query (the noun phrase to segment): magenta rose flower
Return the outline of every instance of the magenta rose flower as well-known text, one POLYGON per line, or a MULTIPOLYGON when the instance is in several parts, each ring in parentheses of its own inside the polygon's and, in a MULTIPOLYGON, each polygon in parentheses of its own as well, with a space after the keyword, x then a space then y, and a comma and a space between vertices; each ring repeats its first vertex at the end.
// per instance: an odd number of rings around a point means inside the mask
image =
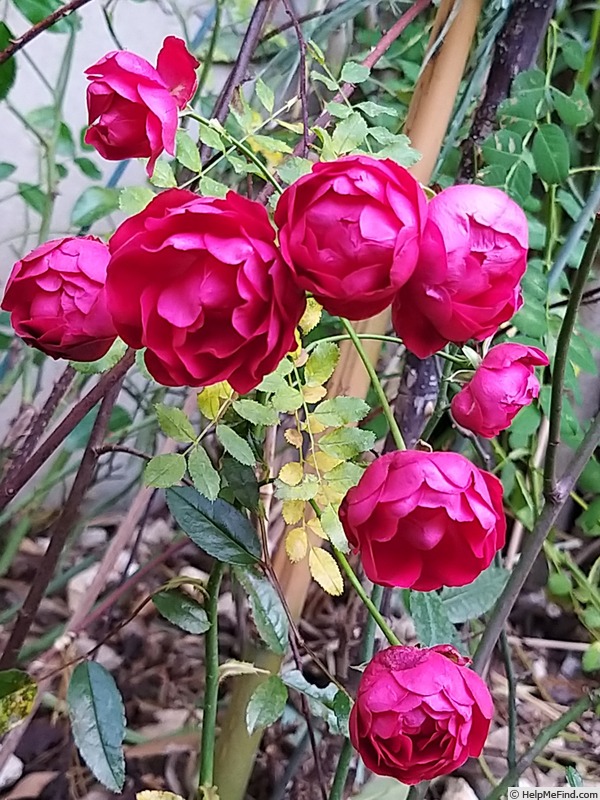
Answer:
POLYGON ((90 82, 87 91, 89 126, 84 141, 93 146, 103 158, 114 161, 130 158, 149 158, 147 169, 148 175, 152 175, 156 160, 163 151, 173 155, 178 124, 178 113, 192 97, 197 85, 196 69, 199 63, 187 50, 183 41, 170 35, 165 40, 158 56, 156 69, 143 58, 127 51, 113 51, 85 71, 90 82))
POLYGON ((288 351, 296 349, 295 330, 305 308, 305 297, 275 245, 275 232, 263 206, 229 191, 225 199, 198 196, 188 190, 173 189, 156 196, 144 210, 122 223, 110 240, 111 259, 108 267, 107 284, 108 305, 120 336, 133 348, 147 348, 144 361, 156 381, 167 386, 202 386, 226 380, 241 394, 255 388, 265 375, 273 371, 288 351))
POLYGON ((549 360, 545 353, 537 348, 515 343, 504 343, 490 349, 475 372, 470 382, 452 399, 451 406, 452 415, 459 425, 483 437, 492 438, 510 426, 513 419, 523 407, 527 406, 539 395, 540 385, 535 373, 535 366, 548 366, 549 360))
POLYGON ((107 310, 104 290, 109 253, 107 245, 93 236, 52 240, 38 247, 15 264, 8 281, 1 307, 11 313, 11 324, 15 331, 25 342, 52 357, 83 361, 95 361, 107 353, 117 336, 113 322, 107 310))
POLYGON ((310 174, 303 176, 285 191, 279 200, 275 214, 283 256, 295 272, 301 286, 313 294, 328 312, 355 320, 366 319, 380 312, 391 303, 395 293, 410 277, 417 262, 421 232, 427 213, 426 197, 418 182, 402 167, 390 160, 358 155, 314 165, 310 174))
POLYGON ((396 295, 392 309, 394 327, 409 349, 421 359, 429 356, 450 342, 464 343, 470 339, 482 340, 496 332, 501 324, 509 320, 522 304, 520 281, 525 271, 528 246, 528 227, 523 210, 501 190, 477 185, 457 185, 444 190, 430 201, 418 264, 411 278, 396 295))
POLYGON ((483 680, 467 666, 470 662, 449 645, 438 645, 428 649, 400 646, 391 647, 376 654, 363 672, 349 722, 351 742, 361 756, 367 768, 377 774, 392 777, 405 784, 412 785, 447 774, 464 764, 469 757, 478 757, 483 749, 493 715, 493 701, 483 680))
POLYGON ((502 502, 502 485, 495 476, 478 468, 460 454, 448 452, 427 452, 410 450, 392 452, 378 458, 368 466, 357 485, 349 490, 340 506, 340 517, 351 548, 360 553, 365 573, 372 582, 382 585, 430 591, 446 586, 460 586, 468 584, 490 565, 495 553, 505 542, 506 524, 502 502))

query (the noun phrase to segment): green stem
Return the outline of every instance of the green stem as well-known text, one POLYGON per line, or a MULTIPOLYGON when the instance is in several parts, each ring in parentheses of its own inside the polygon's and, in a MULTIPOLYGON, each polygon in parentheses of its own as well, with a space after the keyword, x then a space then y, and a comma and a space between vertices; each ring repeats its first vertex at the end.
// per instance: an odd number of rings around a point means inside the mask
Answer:
POLYGON ((208 50, 204 59, 201 73, 199 78, 198 85, 194 99, 201 97, 204 88, 213 63, 214 55, 221 28, 221 20, 223 0, 217 0, 215 8, 215 17, 208 50))
POLYGON ((353 752, 353 748, 349 739, 345 739, 340 753, 333 783, 328 800, 343 800, 346 781, 352 758, 353 752))
POLYGON ((39 243, 43 243, 48 239, 59 180, 56 168, 56 154, 62 120, 62 108, 73 56, 76 32, 74 27, 70 34, 63 58, 54 95, 54 102, 53 109, 54 113, 53 130, 48 140, 44 156, 46 164, 46 178, 47 188, 46 199, 41 220, 39 234, 39 243))
POLYGON ((532 746, 488 796, 485 800, 500 800, 509 788, 516 785, 519 776, 529 768, 534 761, 544 750, 550 741, 556 737, 570 724, 578 719, 583 713, 597 704, 600 700, 600 690, 585 695, 558 719, 542 731, 535 740, 532 746))
POLYGON ((512 571, 503 591, 495 605, 473 659, 473 669, 480 674, 484 673, 491 658, 494 648, 514 605, 551 529, 589 459, 600 442, 600 412, 594 419, 577 450, 562 475, 555 490, 546 501, 530 535, 529 535, 516 565, 512 571))
POLYGON ((379 609, 366 592, 363 587, 344 554, 333 546, 333 550, 338 562, 345 573, 354 589, 369 612, 375 623, 383 633, 390 644, 396 646, 402 644, 387 624, 379 609))
MULTIPOLYGON (((234 145, 251 163, 255 164, 263 177, 267 182, 272 184, 275 189, 279 194, 283 194, 283 189, 261 160, 255 154, 252 150, 243 143, 231 135, 226 129, 221 126, 217 131, 234 145)), ((210 120, 202 116, 195 111, 188 109, 185 113, 202 124, 212 128, 210 120)))
MULTIPOLYGON (((345 739, 340 754, 331 791, 328 800, 343 800, 344 790, 353 752, 353 748, 349 739, 345 739)), ((373 655, 375 638, 376 622, 373 616, 368 616, 363 633, 360 656, 361 664, 370 661, 373 655)), ((371 602, 376 609, 380 611, 384 590, 382 586, 374 584, 371 593, 371 602)))
POLYGON ((220 586, 224 570, 224 564, 215 561, 207 585, 207 591, 208 597, 205 604, 205 609, 211 626, 205 635, 205 686, 200 758, 199 787, 206 787, 211 788, 214 784, 214 761, 219 675, 218 610, 218 599, 220 586))
POLYGON ((600 5, 595 10, 592 19, 590 35, 590 46, 585 58, 584 64, 577 77, 577 82, 586 90, 590 82, 597 52, 598 42, 600 38, 600 5))
POLYGON ((398 450, 405 450, 406 446, 401 432, 383 388, 375 369, 365 351, 358 335, 349 321, 344 318, 340 318, 341 322, 348 334, 370 378, 373 387, 381 404, 383 412, 388 422, 391 434, 398 450))
POLYGON ((547 208, 546 207, 547 217, 546 235, 544 249, 544 261, 546 270, 549 270, 552 264, 552 259, 557 237, 556 202, 556 185, 553 184, 548 187, 546 198, 547 208))
POLYGON ((508 738, 507 763, 510 770, 514 769, 517 763, 516 752, 517 717, 516 704, 517 700, 516 693, 516 684, 509 643, 505 629, 500 635, 500 643, 506 672, 508 691, 508 738))
POLYGON ((549 421, 549 438, 544 467, 544 493, 546 498, 550 497, 555 488, 555 475, 557 454, 560 441, 560 435, 564 390, 564 381, 568 360, 570 341, 575 324, 579 307, 590 272, 592 268, 597 250, 600 244, 600 216, 597 213, 584 253, 580 266, 576 273, 568 304, 557 341, 555 359, 552 374, 551 403, 549 421))
MULTIPOLYGON (((385 342, 401 346, 405 343, 399 337, 366 333, 356 333, 358 340, 369 340, 385 342)), ((351 337, 346 334, 341 334, 321 338, 310 343, 304 348, 308 354, 320 344, 326 342, 333 342, 350 341, 351 337)), ((443 359, 463 367, 469 366, 469 362, 464 358, 457 357, 444 351, 440 351, 435 354, 443 359)))

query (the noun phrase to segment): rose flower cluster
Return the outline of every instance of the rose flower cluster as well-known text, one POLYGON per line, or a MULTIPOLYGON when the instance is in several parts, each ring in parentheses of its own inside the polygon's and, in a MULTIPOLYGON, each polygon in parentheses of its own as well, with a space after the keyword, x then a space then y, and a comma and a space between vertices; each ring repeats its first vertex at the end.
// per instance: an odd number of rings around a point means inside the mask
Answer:
MULTIPOLYGON (((480 342, 493 335, 521 306, 520 282, 526 268, 528 229, 524 212, 502 191, 475 185, 449 187, 431 199, 406 169, 390 160, 360 154, 318 164, 280 195, 272 222, 263 206, 232 191, 223 199, 199 196, 190 190, 172 189, 158 194, 142 211, 121 223, 107 244, 93 236, 68 237, 43 244, 15 264, 2 301, 19 336, 51 357, 93 362, 106 354, 118 336, 132 348, 143 349, 147 369, 165 386, 204 386, 226 380, 240 394, 253 390, 297 345, 296 330, 310 292, 329 313, 360 321, 391 307, 394 328, 411 352, 424 359, 450 343, 480 342)), ((486 568, 506 540, 501 481, 455 452, 390 452, 374 461, 341 503, 340 518, 353 550, 360 553, 367 578, 380 585, 425 591, 469 584, 486 568)), ((451 646, 428 648, 393 647, 378 654, 365 669, 350 720, 351 739, 370 769, 411 784, 448 772, 481 752, 492 716, 491 698, 483 682, 451 646)), ((179 113, 196 93, 196 61, 179 39, 167 37, 155 66, 127 51, 110 53, 89 69, 87 141, 107 160, 146 157, 149 175, 162 151, 173 154, 179 113)), ((490 348, 471 379, 452 399, 451 412, 457 425, 491 438, 509 426, 514 416, 540 393, 534 368, 549 364, 544 352, 520 344, 506 343, 490 348)))

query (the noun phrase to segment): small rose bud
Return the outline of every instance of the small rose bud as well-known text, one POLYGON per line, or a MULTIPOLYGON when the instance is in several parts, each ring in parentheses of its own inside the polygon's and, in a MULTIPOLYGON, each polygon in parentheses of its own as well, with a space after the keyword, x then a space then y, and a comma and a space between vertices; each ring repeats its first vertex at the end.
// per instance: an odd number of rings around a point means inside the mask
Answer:
POLYGON ((478 435, 491 439, 510 426, 513 419, 523 407, 527 406, 539 395, 540 385, 535 373, 535 366, 547 366, 549 362, 547 355, 537 348, 515 343, 504 343, 490 349, 475 372, 470 382, 452 399, 451 406, 452 415, 458 424, 478 435))
POLYGON ((85 142, 93 146, 103 158, 112 161, 130 158, 149 158, 147 169, 148 175, 152 175, 156 160, 163 151, 173 155, 178 121, 178 113, 192 97, 197 85, 196 69, 199 63, 187 50, 183 41, 170 35, 165 40, 158 56, 156 69, 144 58, 126 51, 112 51, 85 71, 90 83, 87 90, 87 102, 90 126, 85 136, 85 142))

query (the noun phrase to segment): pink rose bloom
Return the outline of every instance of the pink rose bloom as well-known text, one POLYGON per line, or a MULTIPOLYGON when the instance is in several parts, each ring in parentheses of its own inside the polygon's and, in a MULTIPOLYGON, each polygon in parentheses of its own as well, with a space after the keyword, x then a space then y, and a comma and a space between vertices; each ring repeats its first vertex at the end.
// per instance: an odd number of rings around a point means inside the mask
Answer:
POLYGON ((539 395, 540 385, 535 373, 535 366, 548 366, 549 360, 545 353, 537 348, 515 343, 504 343, 490 349, 475 372, 470 382, 452 399, 451 406, 452 415, 458 424, 480 436, 492 438, 510 426, 513 419, 523 407, 527 406, 539 395))
POLYGON ((89 126, 84 141, 93 146, 103 158, 113 161, 131 158, 148 158, 147 173, 152 176, 156 160, 163 151, 173 155, 178 124, 178 110, 183 109, 194 93, 197 85, 196 69, 199 63, 187 50, 183 41, 171 35, 165 39, 158 57, 156 70, 143 58, 127 51, 112 51, 85 71, 90 81, 87 91, 89 126))
POLYGON ((380 312, 390 304, 396 291, 409 279, 417 262, 421 232, 427 213, 426 196, 418 183, 407 170, 390 160, 358 155, 314 165, 310 174, 303 176, 285 191, 279 200, 275 214, 283 256, 295 272, 302 287, 313 294, 328 312, 355 320, 366 319, 380 312))
POLYGON ((15 264, 7 284, 1 307, 11 313, 11 324, 17 334, 28 344, 57 359, 62 358, 80 361, 95 361, 107 353, 117 336, 112 320, 107 310, 104 288, 109 254, 107 245, 93 236, 52 240, 38 247, 15 264))
POLYGON ((351 711, 349 723, 351 741, 369 770, 377 774, 392 777, 409 786, 450 773, 466 762, 469 757, 479 757, 484 747, 494 710, 490 693, 481 677, 468 667, 469 660, 463 657, 450 645, 439 645, 426 649, 402 646, 391 647, 376 654, 362 674, 355 703, 351 711))
POLYGON ((169 386, 203 386, 226 380, 241 394, 256 388, 264 376, 273 371, 288 352, 296 349, 295 330, 305 308, 305 297, 275 245, 275 232, 263 206, 229 191, 226 198, 200 197, 188 190, 172 189, 157 195, 144 210, 122 223, 109 242, 111 254, 107 277, 108 305, 120 336, 133 348, 146 348, 145 359, 149 371, 159 383, 169 386))
POLYGON ((449 452, 427 452, 410 450, 392 452, 378 458, 368 466, 357 485, 349 490, 340 506, 340 518, 351 547, 360 554, 366 576, 373 582, 381 585, 427 591, 437 590, 444 586, 462 586, 470 583, 490 564, 496 552, 504 545, 506 529, 502 500, 502 485, 494 475, 478 468, 460 454, 449 452))
POLYGON ((501 324, 509 320, 522 304, 520 281, 525 271, 528 248, 528 224, 523 210, 501 190, 475 185, 457 185, 444 190, 430 201, 419 261, 411 279, 396 295, 392 309, 394 327, 409 349, 420 358, 425 358, 451 342, 463 344, 470 339, 482 340, 496 332, 501 324))

